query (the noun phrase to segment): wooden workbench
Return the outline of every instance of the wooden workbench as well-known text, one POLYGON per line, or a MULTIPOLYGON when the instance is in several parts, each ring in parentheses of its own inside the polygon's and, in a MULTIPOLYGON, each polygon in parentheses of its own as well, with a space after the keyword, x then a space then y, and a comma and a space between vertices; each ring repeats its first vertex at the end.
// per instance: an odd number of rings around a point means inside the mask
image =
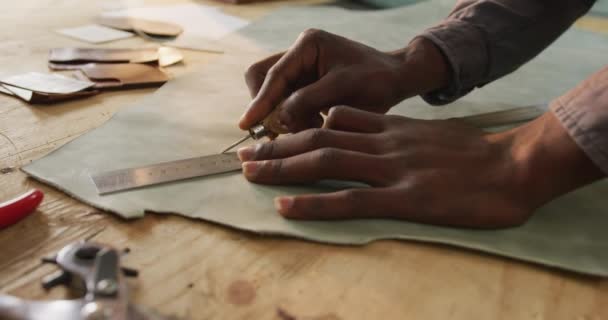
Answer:
MULTIPOLYGON (((113 113, 152 93, 154 89, 109 92, 89 99, 48 106, 30 106, 12 98, 0 95, 0 170, 0 203, 33 187, 42 189, 47 196, 38 211, 20 223, 0 232, 0 292, 33 299, 62 298, 64 291, 43 292, 39 284, 40 279, 55 270, 52 266, 40 265, 39 259, 76 240, 87 239, 111 244, 119 248, 129 247, 132 253, 126 257, 126 264, 141 271, 133 292, 135 302, 158 310, 163 313, 193 319, 489 319, 560 319, 587 320, 608 319, 608 280, 586 277, 494 256, 445 246, 383 240, 363 247, 346 247, 315 244, 296 240, 252 235, 196 220, 173 216, 149 215, 136 221, 125 221, 80 203, 63 193, 29 179, 18 168, 33 161, 108 120, 113 113)), ((0 74, 46 70, 47 50, 52 47, 87 45, 55 34, 50 30, 85 24, 101 9, 121 1, 44 0, 3 1, 0 13, 0 74)), ((190 70, 202 70, 217 55, 186 50, 186 63, 169 69, 176 77, 190 70)), ((270 2, 257 5, 240 7, 224 5, 228 12, 254 20, 284 3, 270 2)), ((134 38, 103 45, 107 47, 133 47, 145 44, 141 39, 134 38)), ((595 20, 581 26, 587 28, 601 28, 606 25, 595 20)), ((161 1, 123 1, 153 4, 161 1)))

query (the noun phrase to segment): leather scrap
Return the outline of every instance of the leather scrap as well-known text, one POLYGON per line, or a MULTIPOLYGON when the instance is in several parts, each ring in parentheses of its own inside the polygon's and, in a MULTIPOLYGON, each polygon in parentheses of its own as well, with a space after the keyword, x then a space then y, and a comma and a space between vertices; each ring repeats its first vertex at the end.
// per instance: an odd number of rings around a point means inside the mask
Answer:
POLYGON ((103 15, 97 17, 97 22, 102 25, 109 27, 126 31, 140 31, 152 36, 165 37, 176 37, 182 33, 184 29, 180 26, 172 23, 151 20, 129 17, 118 17, 103 15))
POLYGON ((84 64, 93 62, 98 63, 155 63, 162 67, 178 63, 183 60, 183 56, 178 49, 167 47, 134 49, 114 48, 77 48, 68 47, 64 48, 54 48, 49 51, 49 68, 56 70, 71 70, 78 69, 84 64))
POLYGON ((86 90, 73 93, 69 94, 50 94, 33 91, 7 85, 0 85, 0 92, 7 95, 16 97, 26 102, 33 104, 46 104, 71 100, 93 96, 100 92, 97 90, 86 90))
POLYGON ((90 88, 94 85, 93 82, 74 79, 62 75, 34 72, 29 72, 27 73, 14 75, 0 79, 1 84, 37 92, 52 94, 70 94, 90 88))
POLYGON ((160 86, 169 80, 169 76, 163 71, 157 67, 144 64, 126 64, 122 63, 116 64, 108 64, 90 63, 82 66, 79 70, 86 78, 95 83, 93 88, 121 88, 119 89, 150 87, 160 86))

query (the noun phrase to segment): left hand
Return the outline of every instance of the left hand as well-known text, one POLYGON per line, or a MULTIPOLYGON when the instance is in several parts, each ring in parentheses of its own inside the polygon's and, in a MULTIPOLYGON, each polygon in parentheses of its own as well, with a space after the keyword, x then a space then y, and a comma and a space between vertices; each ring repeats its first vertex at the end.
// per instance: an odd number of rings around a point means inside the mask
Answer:
POLYGON ((398 116, 382 115, 346 107, 333 107, 322 129, 310 129, 272 141, 239 150, 245 177, 254 183, 275 184, 307 183, 328 179, 365 182, 370 188, 356 188, 330 193, 278 197, 275 201, 278 212, 288 218, 309 219, 394 218, 433 224, 488 228, 513 226, 525 222, 534 209, 556 196, 599 178, 596 170, 588 173, 557 169, 551 166, 569 165, 584 169, 578 161, 589 161, 569 137, 554 116, 548 113, 532 123, 505 133, 491 134, 464 124, 456 120, 417 120, 398 116), (557 156, 560 161, 545 162, 547 156, 557 156), (543 144, 548 141, 556 143, 552 150, 543 144), (561 172, 563 176, 547 177, 561 172))
POLYGON ((358 42, 322 30, 310 29, 302 33, 291 47, 284 53, 276 54, 258 62, 249 67, 245 75, 246 82, 253 99, 239 122, 239 128, 246 130, 265 119, 273 110, 277 110, 280 123, 290 132, 297 132, 322 125, 323 119, 320 114, 335 105, 345 105, 379 113, 385 113, 394 105, 405 98, 433 91, 446 86, 450 75, 448 63, 438 47, 431 41, 421 37, 413 39, 407 47, 392 52, 382 52, 358 42))

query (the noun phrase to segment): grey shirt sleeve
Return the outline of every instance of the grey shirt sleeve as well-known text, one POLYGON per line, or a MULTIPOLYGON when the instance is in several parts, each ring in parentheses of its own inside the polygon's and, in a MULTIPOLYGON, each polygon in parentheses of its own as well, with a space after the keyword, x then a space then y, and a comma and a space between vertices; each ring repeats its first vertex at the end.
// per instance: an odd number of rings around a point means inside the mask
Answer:
POLYGON ((476 87, 480 87, 513 71, 534 57, 555 40, 592 6, 595 0, 459 0, 450 15, 438 25, 423 32, 419 37, 427 38, 439 47, 451 67, 452 74, 449 86, 422 96, 429 104, 438 105, 449 103, 465 95, 476 87))
POLYGON ((576 87, 552 102, 550 108, 577 144, 587 155, 604 173, 608 175, 608 66, 606 66, 576 87))

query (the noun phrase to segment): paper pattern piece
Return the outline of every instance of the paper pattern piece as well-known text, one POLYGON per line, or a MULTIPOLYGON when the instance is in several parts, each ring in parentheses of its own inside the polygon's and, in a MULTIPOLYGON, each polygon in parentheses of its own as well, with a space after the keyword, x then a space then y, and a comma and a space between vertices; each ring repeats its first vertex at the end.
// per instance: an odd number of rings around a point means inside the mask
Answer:
POLYGON ((113 41, 128 38, 133 36, 133 33, 128 32, 94 24, 71 28, 67 28, 56 30, 57 33, 83 41, 91 43, 101 43, 113 41))
POLYGON ((43 93, 56 94, 71 94, 92 87, 94 83, 87 81, 83 81, 56 74, 49 74, 34 72, 24 74, 16 75, 0 79, 0 83, 19 88, 43 93))
POLYGON ((163 45, 196 50, 207 50, 216 51, 221 50, 212 41, 220 39, 237 30, 247 25, 249 22, 243 19, 226 14, 214 7, 191 3, 189 4, 184 4, 164 6, 153 6, 112 11, 103 13, 100 17, 129 17, 159 21, 177 24, 183 28, 183 33, 178 36, 176 40, 162 43, 163 45))
MULTIPOLYGON (((267 186, 251 184, 239 173, 229 173, 99 197, 89 175, 92 173, 217 153, 225 146, 241 137, 243 133, 236 128, 236 122, 250 98, 241 75, 250 64, 291 44, 304 29, 314 26, 364 42, 381 50, 390 50, 401 46, 434 21, 438 21, 449 12, 451 4, 442 5, 430 1, 403 8, 371 12, 352 12, 327 7, 282 9, 224 41, 228 45, 241 47, 241 51, 228 53, 207 66, 201 71, 168 83, 154 94, 119 112, 104 125, 84 135, 45 157, 25 167, 24 171, 38 179, 61 189, 84 202, 127 218, 141 217, 145 210, 184 215, 263 234, 277 234, 333 244, 363 244, 380 239, 406 239, 454 245, 588 274, 608 276, 608 234, 605 230, 608 223, 608 182, 604 180, 564 196, 539 209, 527 223, 520 227, 500 230, 472 230, 431 226, 394 220, 306 221, 290 221, 278 216, 271 201, 276 195, 331 191, 341 186, 328 183, 311 186, 267 186), (362 27, 363 23, 374 27, 362 27)), ((420 98, 412 98, 395 107, 391 113, 426 119, 446 118, 545 103, 579 82, 604 64, 608 43, 601 35, 572 30, 560 38, 551 48, 515 73, 472 93, 449 106, 441 108, 429 107, 420 98)))

